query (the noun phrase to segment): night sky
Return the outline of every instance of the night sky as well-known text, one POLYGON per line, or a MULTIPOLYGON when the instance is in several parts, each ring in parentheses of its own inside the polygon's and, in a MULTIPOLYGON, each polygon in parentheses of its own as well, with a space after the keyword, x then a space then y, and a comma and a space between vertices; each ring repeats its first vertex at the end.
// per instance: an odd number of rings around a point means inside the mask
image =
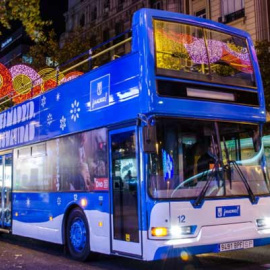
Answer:
POLYGON ((67 11, 68 7, 68 0, 40 0, 41 14, 42 18, 45 20, 52 20, 53 22, 53 27, 55 30, 58 36, 65 31, 65 22, 63 14, 67 11))

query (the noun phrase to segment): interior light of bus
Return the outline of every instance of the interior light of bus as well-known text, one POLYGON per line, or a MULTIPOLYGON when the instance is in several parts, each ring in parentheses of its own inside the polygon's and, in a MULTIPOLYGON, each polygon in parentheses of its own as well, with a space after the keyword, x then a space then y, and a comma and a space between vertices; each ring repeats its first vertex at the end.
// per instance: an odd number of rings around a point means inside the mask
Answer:
POLYGON ((151 232, 152 236, 161 237, 167 236, 168 234, 168 228, 164 227, 152 227, 151 232))
POLYGON ((257 226, 257 227, 262 228, 270 228, 270 218, 261 218, 263 219, 258 219, 256 220, 257 226))
POLYGON ((160 152, 159 151, 159 144, 157 142, 155 146, 156 146, 156 153, 160 152))
POLYGON ((234 94, 230 93, 218 92, 214 91, 200 90, 202 89, 187 88, 187 96, 190 97, 194 97, 207 99, 220 100, 231 101, 235 101, 235 99, 234 94))

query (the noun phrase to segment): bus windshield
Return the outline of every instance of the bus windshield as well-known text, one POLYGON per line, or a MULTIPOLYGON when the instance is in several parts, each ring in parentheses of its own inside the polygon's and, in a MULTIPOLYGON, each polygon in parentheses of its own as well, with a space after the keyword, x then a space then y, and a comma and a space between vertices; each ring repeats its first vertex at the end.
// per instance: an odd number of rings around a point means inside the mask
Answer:
POLYGON ((154 20, 155 47, 156 65, 158 75, 171 76, 180 78, 212 82, 247 87, 255 87, 254 71, 251 62, 250 54, 246 40, 244 38, 200 27, 179 23, 158 20, 154 20))
POLYGON ((158 119, 156 127, 157 140, 156 147, 156 153, 149 154, 148 163, 148 186, 150 195, 155 198, 173 198, 184 199, 197 198, 198 196, 209 197, 242 196, 252 196, 269 194, 269 181, 265 165, 265 160, 264 153, 257 125, 219 122, 188 120, 162 119, 158 119))

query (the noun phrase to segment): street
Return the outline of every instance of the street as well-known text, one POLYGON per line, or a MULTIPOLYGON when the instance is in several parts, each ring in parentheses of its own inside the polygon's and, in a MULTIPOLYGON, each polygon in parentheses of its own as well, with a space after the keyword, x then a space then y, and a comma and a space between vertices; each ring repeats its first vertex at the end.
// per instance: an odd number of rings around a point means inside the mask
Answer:
POLYGON ((226 269, 253 270, 270 269, 270 246, 266 246, 252 249, 216 254, 207 254, 193 257, 184 262, 179 259, 154 262, 145 262, 124 258, 103 255, 99 256, 93 261, 83 263, 74 261, 67 255, 65 255, 64 248, 58 245, 54 245, 39 241, 31 240, 25 238, 2 234, 0 238, 0 256, 1 260, 0 269, 25 269, 29 270, 50 269, 54 268, 58 270, 67 269, 87 269, 98 270, 102 269, 111 270, 119 269, 130 270, 140 269, 144 270, 153 269, 179 269, 184 270, 207 269, 213 270, 217 269, 221 270, 226 269))

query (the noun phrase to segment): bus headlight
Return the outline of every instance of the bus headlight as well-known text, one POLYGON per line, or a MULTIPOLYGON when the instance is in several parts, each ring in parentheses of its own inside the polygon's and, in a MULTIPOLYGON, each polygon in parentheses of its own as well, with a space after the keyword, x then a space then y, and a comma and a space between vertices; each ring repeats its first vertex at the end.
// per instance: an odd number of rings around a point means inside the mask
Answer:
POLYGON ((151 232, 152 236, 159 237, 171 236, 172 237, 178 237, 180 236, 194 234, 195 231, 197 226, 193 225, 191 226, 172 226, 170 229, 166 227, 153 227, 151 228, 151 232))
POLYGON ((191 227, 189 226, 185 226, 181 227, 177 226, 173 226, 170 231, 172 236, 175 237, 185 234, 190 234, 191 232, 191 227))
POLYGON ((172 237, 178 237, 182 235, 187 235, 194 234, 195 230, 196 230, 196 226, 192 225, 193 226, 175 226, 171 227, 170 233, 172 237))
POLYGON ((261 218, 263 219, 258 219, 256 220, 257 226, 257 227, 262 228, 270 228, 270 218, 261 218))

